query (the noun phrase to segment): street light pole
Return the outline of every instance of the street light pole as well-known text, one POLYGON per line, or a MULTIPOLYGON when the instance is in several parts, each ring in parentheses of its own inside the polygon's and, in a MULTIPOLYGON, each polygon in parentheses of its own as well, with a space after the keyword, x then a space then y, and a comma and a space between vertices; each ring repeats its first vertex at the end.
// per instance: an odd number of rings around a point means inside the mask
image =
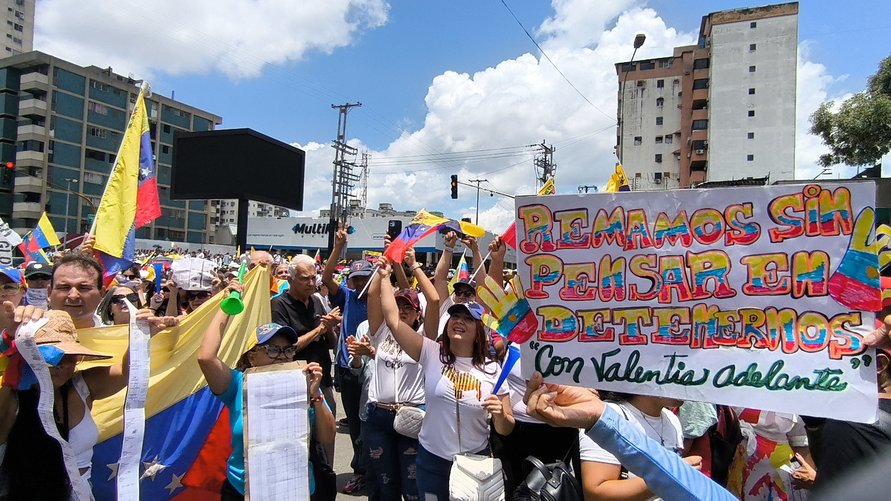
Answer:
POLYGON ((635 36, 633 44, 634 49, 630 60, 625 66, 623 79, 620 92, 621 100, 621 107, 620 111, 621 115, 620 120, 620 125, 621 129, 619 149, 619 162, 624 165, 624 151, 625 137, 624 139, 625 129, 624 112, 626 99, 624 93, 628 75, 628 65, 632 64, 637 51, 644 43, 646 38, 645 34, 640 33, 635 36))
POLYGON ((480 186, 481 182, 487 182, 487 179, 472 179, 468 181, 476 184, 477 191, 476 198, 476 214, 474 224, 478 224, 479 208, 480 186))
MULTIPOLYGON (((69 224, 70 223, 69 219, 70 215, 67 213, 70 209, 70 205, 71 185, 79 183, 77 179, 66 179, 67 184, 66 203, 66 211, 65 230, 66 234, 70 233, 69 224)), ((75 210, 75 215, 77 212, 75 210)))

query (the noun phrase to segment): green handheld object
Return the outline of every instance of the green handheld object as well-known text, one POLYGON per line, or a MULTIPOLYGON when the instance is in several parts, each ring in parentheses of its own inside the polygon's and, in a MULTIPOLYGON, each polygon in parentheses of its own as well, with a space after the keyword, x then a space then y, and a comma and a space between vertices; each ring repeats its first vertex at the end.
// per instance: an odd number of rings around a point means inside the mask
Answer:
MULTIPOLYGON (((236 291, 232 291, 227 298, 223 299, 220 304, 220 307, 223 312, 230 316, 240 314, 244 309, 244 304, 241 298, 241 294, 236 291)), ((239 283, 243 283, 244 278, 247 268, 247 262, 241 264, 238 275, 238 279, 239 283)))

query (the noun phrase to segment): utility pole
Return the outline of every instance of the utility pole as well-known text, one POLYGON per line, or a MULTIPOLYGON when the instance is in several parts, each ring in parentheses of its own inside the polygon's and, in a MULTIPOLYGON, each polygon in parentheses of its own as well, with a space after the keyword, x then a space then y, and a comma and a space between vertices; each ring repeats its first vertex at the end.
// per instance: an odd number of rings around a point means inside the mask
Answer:
POLYGON ((366 152, 362 152, 361 171, 360 195, 361 207, 363 214, 367 206, 367 194, 369 174, 369 161, 370 155, 366 152))
POLYGON ((487 179, 472 179, 468 181, 476 184, 477 191, 476 198, 476 214, 474 224, 478 224, 479 209, 480 187, 481 182, 487 182, 487 179))
POLYGON ((532 145, 539 149, 535 155, 534 164, 536 173, 537 189, 545 184, 549 178, 554 177, 556 172, 556 164, 553 163, 553 154, 556 149, 552 146, 546 146, 544 139, 540 145, 532 145))
POLYGON ((332 183, 332 199, 329 220, 328 252, 331 252, 334 246, 335 234, 339 226, 346 228, 348 223, 349 199, 350 194, 358 177, 352 170, 356 166, 355 161, 348 161, 345 156, 355 157, 357 149, 346 144, 346 121, 349 110, 354 107, 362 107, 361 102, 338 105, 331 104, 331 108, 339 110, 338 127, 337 137, 332 146, 335 150, 335 156, 332 183))

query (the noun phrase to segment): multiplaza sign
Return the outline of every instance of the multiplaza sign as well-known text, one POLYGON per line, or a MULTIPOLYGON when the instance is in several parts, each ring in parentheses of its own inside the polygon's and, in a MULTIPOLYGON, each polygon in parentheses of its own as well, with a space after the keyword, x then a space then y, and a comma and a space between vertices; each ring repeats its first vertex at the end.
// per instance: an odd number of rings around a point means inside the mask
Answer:
MULTIPOLYGON (((313 253, 318 249, 327 249, 330 224, 328 219, 305 217, 292 217, 288 218, 249 218, 247 244, 259 248, 268 248, 301 250, 313 253)), ((393 220, 401 221, 403 229, 411 223, 411 217, 372 217, 351 219, 349 224, 348 247, 353 250, 382 251, 389 222, 393 220)), ((443 234, 435 233, 424 238, 413 247, 419 252, 441 252, 443 245, 443 234)), ((488 245, 495 236, 488 230, 485 236, 480 239, 479 247, 485 257, 488 245)), ((509 263, 515 263, 515 252, 508 248, 505 260, 509 263)), ((455 250, 459 255, 462 251, 462 247, 459 243, 455 250)))

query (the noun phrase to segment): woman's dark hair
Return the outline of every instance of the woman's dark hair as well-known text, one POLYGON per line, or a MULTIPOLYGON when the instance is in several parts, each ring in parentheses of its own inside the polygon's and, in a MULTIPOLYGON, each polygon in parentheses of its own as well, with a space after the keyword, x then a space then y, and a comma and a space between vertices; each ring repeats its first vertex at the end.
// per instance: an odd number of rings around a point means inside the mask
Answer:
POLYGON ((103 323, 107 325, 111 325, 114 324, 114 320, 112 312, 112 301, 114 294, 114 290, 118 287, 129 289, 137 296, 137 300, 134 305, 140 310, 142 306, 137 289, 135 291, 133 287, 125 286, 114 286, 105 295, 99 305, 97 311, 103 323))
MULTIPOLYGON (((64 500, 69 499, 71 487, 59 443, 45 433, 38 414, 37 407, 39 394, 37 389, 17 391, 18 412, 7 441, 6 452, 0 470, 8 486, 8 495, 5 499, 53 499, 64 500)), ((59 431, 63 439, 68 439, 68 429, 61 425, 59 431)), ((68 392, 72 384, 68 382, 59 389, 63 392, 68 392)))
MULTIPOLYGON (((473 346, 472 365, 481 371, 485 372, 485 365, 489 358, 487 335, 482 321, 474 319, 476 327, 476 334, 473 346)), ((452 317, 450 317, 443 329, 439 342, 440 346, 440 361, 445 365, 450 366, 454 364, 456 359, 455 355, 451 352, 450 339, 447 333, 448 324, 452 317)))
POLYGON ((633 394, 606 390, 608 391, 600 391, 600 396, 603 401, 609 401, 618 403, 630 401, 635 395, 633 394))
MULTIPOLYGON (((258 344, 253 347, 247 351, 242 354, 237 361, 235 369, 239 371, 243 372, 247 369, 252 367, 250 362, 249 355, 256 350, 261 346, 261 344, 258 344)), ((292 361, 297 360, 297 356, 296 353, 292 361)))

